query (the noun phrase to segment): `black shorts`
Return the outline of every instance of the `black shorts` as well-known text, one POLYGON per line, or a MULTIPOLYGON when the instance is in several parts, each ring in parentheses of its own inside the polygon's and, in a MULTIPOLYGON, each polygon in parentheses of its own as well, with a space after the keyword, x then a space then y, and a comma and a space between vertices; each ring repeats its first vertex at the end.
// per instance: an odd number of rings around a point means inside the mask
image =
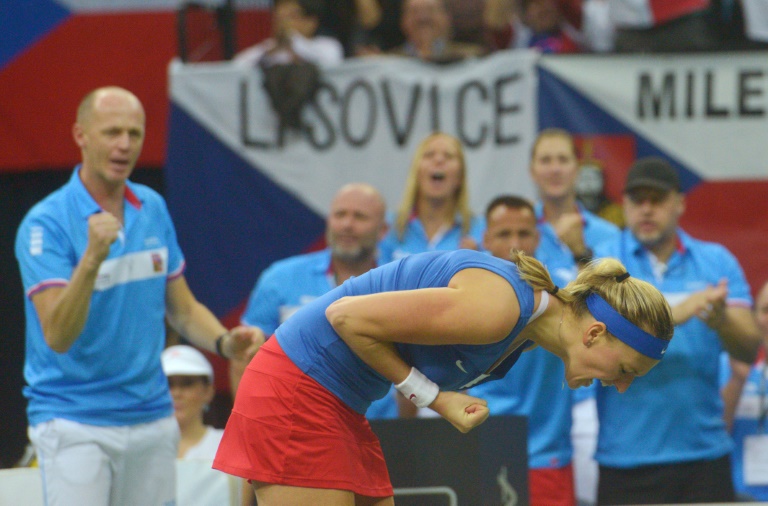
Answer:
POLYGON ((633 468, 616 468, 603 466, 599 466, 598 505, 659 504, 730 502, 736 501, 732 480, 730 455, 713 460, 703 460, 672 464, 644 466, 633 468))

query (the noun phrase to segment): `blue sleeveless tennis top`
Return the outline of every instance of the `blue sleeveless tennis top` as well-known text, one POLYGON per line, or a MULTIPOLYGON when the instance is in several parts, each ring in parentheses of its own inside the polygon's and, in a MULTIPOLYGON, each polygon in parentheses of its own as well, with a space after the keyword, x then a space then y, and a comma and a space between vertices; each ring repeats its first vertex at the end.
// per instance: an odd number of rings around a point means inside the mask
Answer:
POLYGON ((371 402, 386 395, 391 383, 363 362, 340 338, 325 317, 325 310, 333 302, 342 297, 393 291, 447 286, 452 277, 461 270, 472 268, 482 268, 497 274, 507 280, 516 292, 520 305, 520 318, 510 334, 500 342, 477 345, 421 345, 397 343, 396 347, 406 362, 415 367, 445 390, 459 390, 501 377, 510 369, 528 343, 520 347, 488 375, 484 374, 504 353, 515 338, 526 325, 533 311, 533 289, 521 279, 514 263, 477 251, 464 249, 452 251, 440 251, 415 254, 371 270, 360 276, 351 278, 341 285, 303 307, 277 329, 276 338, 287 355, 301 370, 327 388, 355 411, 364 413, 371 402))

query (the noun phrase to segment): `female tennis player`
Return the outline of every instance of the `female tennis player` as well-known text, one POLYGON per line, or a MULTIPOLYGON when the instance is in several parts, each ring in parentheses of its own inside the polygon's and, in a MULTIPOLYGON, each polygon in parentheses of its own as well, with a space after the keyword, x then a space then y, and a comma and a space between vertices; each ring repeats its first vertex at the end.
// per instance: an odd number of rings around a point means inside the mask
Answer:
POLYGON ((216 469, 251 480, 260 506, 323 504, 393 506, 393 491, 379 442, 363 415, 370 403, 386 394, 392 384, 418 407, 429 407, 464 433, 477 426, 490 415, 484 400, 461 393, 464 389, 505 375, 525 349, 538 345, 564 360, 567 384, 572 388, 589 385, 595 378, 624 392, 636 377, 647 373, 663 356, 673 332, 671 312, 661 293, 649 284, 628 275, 621 263, 611 258, 588 264, 566 288, 557 288, 540 262, 519 252, 511 253, 511 262, 472 250, 417 253, 354 278, 302 308, 284 323, 261 348, 247 368, 214 463, 216 469))

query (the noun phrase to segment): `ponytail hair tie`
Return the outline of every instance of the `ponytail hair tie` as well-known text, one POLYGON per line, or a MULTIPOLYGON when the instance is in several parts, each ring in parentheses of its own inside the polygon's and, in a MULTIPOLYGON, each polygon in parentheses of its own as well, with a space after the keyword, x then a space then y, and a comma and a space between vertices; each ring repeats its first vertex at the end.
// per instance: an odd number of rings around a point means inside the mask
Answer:
POLYGON ((615 277, 616 281, 620 283, 630 277, 630 273, 627 271, 622 274, 618 275, 615 277))
POLYGON ((559 288, 556 284, 553 289, 550 291, 547 292, 554 296, 558 292, 559 288))

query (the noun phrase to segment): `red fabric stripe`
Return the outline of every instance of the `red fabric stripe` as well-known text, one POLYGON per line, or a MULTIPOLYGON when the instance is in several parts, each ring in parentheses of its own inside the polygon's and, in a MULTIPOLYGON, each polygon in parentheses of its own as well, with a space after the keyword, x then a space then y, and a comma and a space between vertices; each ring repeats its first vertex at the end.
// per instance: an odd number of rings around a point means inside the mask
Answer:
POLYGON ((57 27, 15 59, 0 73, 0 87, 3 97, 9 97, 0 106, 0 172, 21 171, 49 167, 71 167, 80 162, 80 153, 72 138, 71 130, 77 106, 83 96, 97 86, 112 84, 125 87, 133 92, 142 100, 146 113, 146 138, 138 166, 161 166, 164 162, 168 112, 168 63, 176 54, 176 20, 174 11, 154 13, 135 13, 120 15, 83 15, 73 16, 57 27))
POLYGON ((126 186, 125 188, 124 195, 126 199, 131 205, 137 209, 141 209, 142 205, 141 201, 138 198, 135 194, 130 188, 126 186))
POLYGON ((655 24, 659 24, 690 14, 703 10, 709 7, 709 0, 649 0, 649 7, 655 24))

